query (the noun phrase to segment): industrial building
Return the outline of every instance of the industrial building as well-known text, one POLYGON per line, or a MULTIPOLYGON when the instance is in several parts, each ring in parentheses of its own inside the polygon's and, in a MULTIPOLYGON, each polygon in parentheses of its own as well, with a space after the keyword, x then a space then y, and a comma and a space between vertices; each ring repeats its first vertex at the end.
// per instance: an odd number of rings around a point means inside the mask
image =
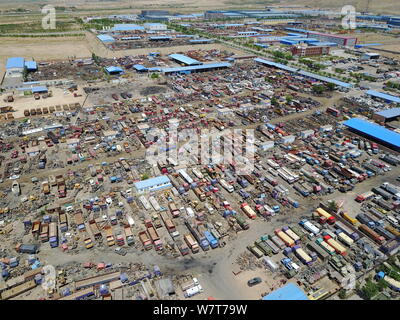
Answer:
POLYGON ((161 71, 162 72, 166 74, 173 73, 178 73, 187 74, 196 72, 200 72, 216 70, 231 67, 231 64, 222 62, 223 63, 213 63, 205 64, 194 66, 178 67, 166 68, 162 68, 161 71))
POLYGON ((185 55, 179 54, 170 54, 169 57, 170 58, 175 61, 179 63, 187 66, 202 65, 203 63, 199 61, 189 57, 185 55))
POLYGON ((361 60, 376 60, 380 58, 380 54, 376 53, 372 53, 366 52, 368 53, 363 53, 361 57, 361 60))
POLYGON ((12 57, 7 60, 6 69, 6 77, 20 77, 24 71, 25 67, 25 59, 21 57, 12 57))
POLYGON ((357 134, 365 137, 396 151, 400 151, 400 134, 385 128, 385 127, 372 123, 368 121, 357 118, 353 118, 348 120, 343 123, 349 130, 357 134))
POLYGON ((378 121, 385 122, 394 120, 399 117, 400 117, 400 108, 392 108, 390 109, 389 109, 377 112, 374 114, 373 118, 378 121))
POLYGON ((108 73, 106 74, 113 75, 119 75, 123 73, 123 69, 119 67, 111 66, 110 67, 106 67, 105 70, 108 73))
POLYGON ((137 181, 134 185, 138 193, 142 193, 160 190, 163 189, 172 187, 171 181, 168 177, 163 175, 138 182, 137 181))
POLYGON ((32 71, 37 71, 37 63, 34 61, 27 61, 26 60, 25 65, 26 70, 31 72, 32 71))
POLYGON ((166 31, 167 29, 167 25, 160 23, 146 23, 143 25, 146 30, 155 31, 166 31))
POLYGON ((305 46, 292 46, 290 50, 293 55, 302 57, 307 56, 323 55, 331 53, 330 52, 330 47, 326 46, 311 46, 313 47, 305 46))
POLYGON ((100 34, 102 35, 98 35, 97 38, 104 43, 110 43, 115 42, 115 40, 112 36, 104 34, 100 34))
POLYGON ((112 30, 114 31, 121 32, 141 32, 145 31, 145 28, 146 27, 135 24, 115 24, 112 30))
POLYGON ((305 34, 308 36, 306 37, 311 37, 320 40, 320 41, 336 43, 337 45, 344 46, 355 46, 357 42, 357 37, 353 37, 337 35, 333 34, 321 33, 319 32, 302 29, 296 28, 285 28, 285 30, 298 33, 305 34))
POLYGON ((373 90, 369 90, 365 93, 373 97, 381 99, 388 103, 400 103, 400 98, 395 96, 390 95, 382 92, 380 92, 373 90))
POLYGON ((308 32, 307 35, 322 41, 332 42, 336 43, 341 46, 352 46, 356 45, 357 41, 357 37, 353 37, 345 36, 328 34, 324 33, 312 32, 308 32))
POLYGON ((287 71, 294 73, 316 80, 328 83, 331 83, 341 87, 348 88, 354 87, 353 86, 353 85, 349 83, 343 82, 336 79, 331 78, 322 76, 315 74, 299 69, 298 69, 278 63, 259 58, 257 58, 253 60, 255 61, 272 67, 274 67, 287 71))
POLYGON ((262 300, 309 300, 306 294, 296 285, 292 283, 288 283, 288 284, 278 289, 263 297, 262 300))

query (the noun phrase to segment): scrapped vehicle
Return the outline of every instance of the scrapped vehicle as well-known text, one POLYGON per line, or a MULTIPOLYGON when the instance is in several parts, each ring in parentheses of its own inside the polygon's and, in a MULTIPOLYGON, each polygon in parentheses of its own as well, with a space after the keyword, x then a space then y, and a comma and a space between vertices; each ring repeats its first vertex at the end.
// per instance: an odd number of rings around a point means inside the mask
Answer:
POLYGON ((250 279, 247 283, 249 287, 255 286, 256 285, 262 282, 262 279, 260 277, 256 277, 251 279, 250 279))

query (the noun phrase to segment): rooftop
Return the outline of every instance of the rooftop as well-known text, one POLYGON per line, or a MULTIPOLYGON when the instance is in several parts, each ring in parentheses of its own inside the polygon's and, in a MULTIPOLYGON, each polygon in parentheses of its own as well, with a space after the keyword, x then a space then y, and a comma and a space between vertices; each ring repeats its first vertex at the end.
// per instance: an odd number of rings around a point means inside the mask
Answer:
POLYGON ((170 178, 169 180, 168 176, 163 175, 161 176, 160 176, 152 178, 138 182, 134 183, 136 189, 145 189, 156 186, 161 184, 165 184, 170 183, 170 178))
POLYGON ((392 118, 400 116, 400 108, 393 108, 385 110, 378 112, 376 112, 376 114, 382 116, 386 118, 392 118))
POLYGON ((289 283, 283 287, 274 291, 267 295, 262 298, 262 300, 309 300, 305 293, 296 285, 292 283, 289 283))
POLYGON ((400 98, 395 96, 390 95, 382 92, 380 92, 373 90, 368 90, 366 93, 369 95, 386 100, 397 103, 400 103, 400 98))
POLYGON ((6 69, 19 68, 24 68, 25 64, 25 59, 22 57, 12 57, 7 60, 6 69))
POLYGON ((205 64, 194 66, 179 67, 167 68, 162 68, 161 71, 165 73, 180 72, 190 71, 203 70, 217 68, 222 68, 229 67, 232 65, 229 63, 208 63, 210 64, 205 64))
POLYGON ((97 37, 100 41, 105 42, 114 42, 115 40, 112 36, 108 35, 98 35, 97 37))
POLYGON ((144 27, 136 24, 115 24, 113 28, 113 31, 144 31, 145 29, 144 27))
POLYGON ((182 63, 186 65, 199 65, 203 64, 203 63, 199 61, 189 57, 185 55, 179 54, 170 54, 169 57, 182 63))
POLYGON ((357 118, 353 118, 344 122, 343 124, 348 127, 380 140, 391 145, 395 146, 396 148, 400 148, 400 134, 385 128, 385 127, 372 123, 368 121, 357 118))

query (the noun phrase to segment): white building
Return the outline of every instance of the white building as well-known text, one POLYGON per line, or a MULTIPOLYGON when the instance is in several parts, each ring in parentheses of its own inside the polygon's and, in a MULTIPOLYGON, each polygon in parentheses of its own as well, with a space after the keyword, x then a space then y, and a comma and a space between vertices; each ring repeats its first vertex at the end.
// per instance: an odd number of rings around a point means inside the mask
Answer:
POLYGON ((167 29, 167 25, 160 23, 146 23, 142 26, 144 26, 146 30, 153 31, 166 31, 167 29))

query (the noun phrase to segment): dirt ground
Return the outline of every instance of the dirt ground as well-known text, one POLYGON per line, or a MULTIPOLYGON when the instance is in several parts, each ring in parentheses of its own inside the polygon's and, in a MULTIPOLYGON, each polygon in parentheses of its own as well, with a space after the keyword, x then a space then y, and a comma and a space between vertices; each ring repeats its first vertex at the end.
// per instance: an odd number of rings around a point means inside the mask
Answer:
MULTIPOLYGON (((180 12, 195 12, 199 9, 205 10, 235 8, 243 8, 243 1, 239 0, 224 0, 220 1, 204 0, 158 0, 150 3, 146 0, 137 0, 134 2, 126 0, 119 0, 117 1, 101 1, 100 4, 102 10, 118 8, 119 7, 137 9, 167 9, 180 12)), ((289 6, 292 8, 300 7, 298 8, 328 8, 340 10, 343 5, 354 5, 357 11, 365 11, 368 3, 364 0, 349 0, 339 3, 334 0, 284 0, 272 1, 246 0, 246 8, 263 8, 267 5, 270 7, 282 7, 289 6)), ((380 13, 396 14, 400 12, 400 3, 396 0, 387 0, 383 1, 369 1, 369 11, 380 13)), ((99 9, 99 2, 80 0, 69 0, 68 5, 77 7, 81 10, 86 9, 99 9)), ((3 2, 2 6, 8 8, 15 7, 16 2, 20 7, 24 7, 34 8, 38 7, 39 3, 21 0, 13 1, 7 0, 3 2)), ((40 4, 45 3, 51 3, 57 5, 66 5, 65 0, 49 0, 45 1, 41 1, 40 4)))
POLYGON ((88 48, 84 37, 51 37, 49 38, 1 38, 0 45, 0 74, 5 73, 5 65, 8 57, 19 57, 19 56, 40 61, 47 60, 65 59, 69 57, 83 58, 92 56, 88 48))
MULTIPOLYGON (((78 89, 78 91, 74 91, 81 97, 76 97, 71 93, 60 88, 52 88, 52 97, 44 99, 35 100, 33 95, 25 96, 20 93, 14 95, 14 102, 10 103, 7 103, 7 105, 12 106, 15 111, 13 114, 14 118, 19 118, 24 117, 24 110, 34 108, 40 108, 54 106, 59 105, 63 105, 73 103, 78 103, 82 104, 85 99, 85 94, 82 89, 78 89)), ((0 101, 2 101, 9 94, 0 95, 0 101)))

